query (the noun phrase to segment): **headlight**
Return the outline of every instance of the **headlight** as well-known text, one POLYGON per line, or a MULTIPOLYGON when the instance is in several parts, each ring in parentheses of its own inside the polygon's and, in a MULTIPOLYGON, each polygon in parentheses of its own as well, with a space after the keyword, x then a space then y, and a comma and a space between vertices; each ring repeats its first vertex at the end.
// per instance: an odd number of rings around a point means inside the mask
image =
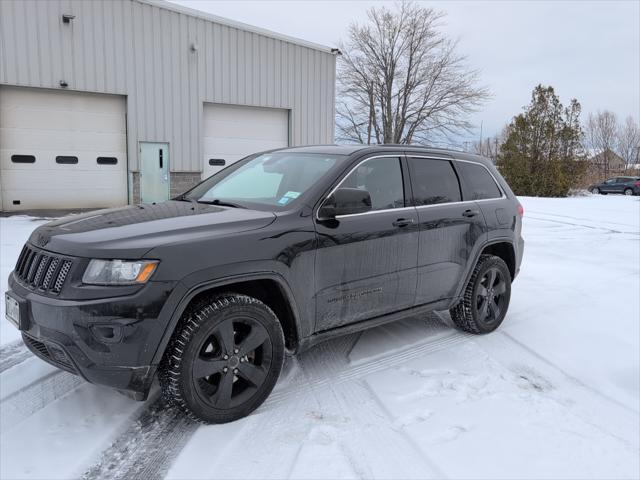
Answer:
POLYGON ((152 260, 127 261, 125 260, 108 260, 92 259, 86 269, 82 279, 83 283, 87 284, 102 285, 123 285, 142 284, 147 282, 157 267, 158 261, 152 260))

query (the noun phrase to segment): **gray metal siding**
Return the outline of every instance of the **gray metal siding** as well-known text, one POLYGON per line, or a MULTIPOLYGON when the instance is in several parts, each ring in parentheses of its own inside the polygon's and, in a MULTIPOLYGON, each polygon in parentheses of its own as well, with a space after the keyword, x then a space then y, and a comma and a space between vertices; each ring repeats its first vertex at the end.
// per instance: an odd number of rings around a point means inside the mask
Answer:
POLYGON ((134 0, 1 0, 0 5, 0 84, 59 89, 60 80, 65 80, 71 90, 127 95, 128 148, 129 169, 138 170, 138 141, 170 142, 173 171, 200 171, 202 167, 202 115, 204 102, 222 103, 290 109, 290 145, 333 143, 335 64, 335 56, 327 52, 134 0), (69 24, 62 24, 62 13, 74 14, 76 18, 69 24), (197 52, 190 51, 192 42, 198 46, 197 52))

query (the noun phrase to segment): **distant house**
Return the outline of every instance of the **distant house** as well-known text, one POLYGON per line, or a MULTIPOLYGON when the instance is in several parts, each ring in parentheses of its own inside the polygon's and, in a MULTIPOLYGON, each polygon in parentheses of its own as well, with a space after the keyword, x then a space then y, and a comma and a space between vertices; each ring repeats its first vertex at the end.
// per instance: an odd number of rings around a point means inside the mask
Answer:
POLYGON ((626 169, 626 163, 623 158, 611 150, 609 149, 589 157, 589 161, 596 166, 606 170, 613 171, 620 171, 626 169))

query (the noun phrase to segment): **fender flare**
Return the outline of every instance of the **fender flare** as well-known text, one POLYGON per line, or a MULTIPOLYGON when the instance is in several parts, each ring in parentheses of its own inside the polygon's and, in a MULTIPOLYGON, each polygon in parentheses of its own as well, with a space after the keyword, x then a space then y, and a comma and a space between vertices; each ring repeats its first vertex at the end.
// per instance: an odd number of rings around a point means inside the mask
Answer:
POLYGON ((473 261, 470 261, 464 276, 464 281, 460 283, 453 299, 459 299, 464 291, 470 279, 482 253, 488 246, 501 243, 507 243, 511 245, 515 258, 516 250, 513 238, 507 237, 501 237, 497 238, 494 238, 481 244, 473 258, 473 261))
POLYGON ((212 280, 204 282, 191 286, 182 297, 175 308, 171 316, 156 350, 153 359, 153 365, 158 365, 161 361, 171 338, 174 333, 179 321, 190 302, 200 293, 213 288, 217 288, 237 283, 258 280, 271 280, 276 282, 281 289, 288 303, 292 313, 298 344, 302 341, 301 334, 300 319, 298 307, 292 292, 285 278, 281 275, 275 272, 257 272, 259 273, 240 274, 212 280))

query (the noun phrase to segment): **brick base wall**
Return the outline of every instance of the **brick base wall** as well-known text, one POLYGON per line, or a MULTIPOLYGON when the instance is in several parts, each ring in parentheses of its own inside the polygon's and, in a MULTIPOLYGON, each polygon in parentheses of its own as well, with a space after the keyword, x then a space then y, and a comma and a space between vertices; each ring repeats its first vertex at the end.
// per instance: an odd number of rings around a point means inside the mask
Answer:
MULTIPOLYGON (((201 181, 201 173, 197 172, 170 172, 170 199, 186 191, 201 181)), ((131 172, 132 202, 133 204, 137 204, 141 202, 140 191, 140 176, 139 172, 131 172)))
POLYGON ((191 188, 201 181, 202 177, 200 172, 172 172, 170 175, 170 197, 172 198, 183 193, 191 188))

